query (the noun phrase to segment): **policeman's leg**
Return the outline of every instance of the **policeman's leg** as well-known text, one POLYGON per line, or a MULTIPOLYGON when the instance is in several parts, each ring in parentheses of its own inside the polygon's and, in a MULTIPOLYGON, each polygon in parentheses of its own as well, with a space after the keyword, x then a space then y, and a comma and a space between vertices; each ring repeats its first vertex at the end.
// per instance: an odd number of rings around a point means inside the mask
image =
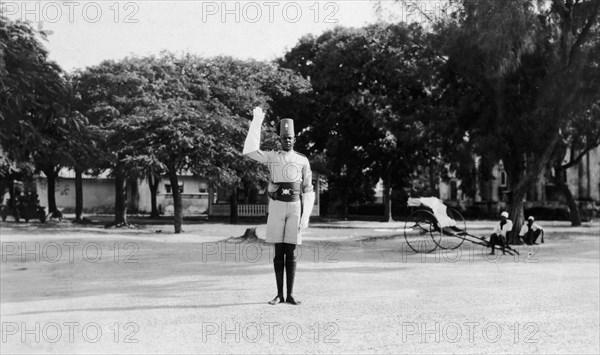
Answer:
POLYGON ((285 263, 286 273, 286 277, 287 295, 286 302, 290 303, 295 305, 301 303, 294 299, 293 294, 293 289, 294 285, 297 262, 295 253, 296 244, 283 243, 285 252, 285 256, 286 260, 285 263))
POLYGON ((283 285, 284 279, 283 281, 284 267, 284 243, 275 243, 275 256, 273 261, 277 287, 277 295, 274 299, 269 302, 272 305, 284 302, 283 289, 283 285))

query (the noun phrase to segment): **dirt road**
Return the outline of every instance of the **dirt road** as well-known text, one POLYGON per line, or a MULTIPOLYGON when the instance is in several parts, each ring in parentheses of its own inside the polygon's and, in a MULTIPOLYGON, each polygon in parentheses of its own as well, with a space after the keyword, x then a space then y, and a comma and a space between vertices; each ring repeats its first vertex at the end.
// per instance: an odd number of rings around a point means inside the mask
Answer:
MULTIPOLYGON (((346 222, 316 224, 309 230, 302 245, 295 292, 302 305, 267 305, 276 292, 272 266, 272 249, 264 243, 238 243, 228 237, 241 235, 249 225, 201 224, 186 226, 186 234, 172 235, 170 226, 146 225, 139 229, 121 230, 74 226, 65 222, 44 225, 0 224, 2 256, 0 284, 2 353, 380 353, 599 353, 600 226, 597 222, 575 229, 562 222, 546 222, 546 243, 530 249, 521 248, 521 256, 488 257, 484 249, 464 244, 459 251, 421 255, 411 254, 400 236, 404 223, 346 222)), ((486 233, 492 222, 469 222, 471 232, 486 233)), ((257 234, 264 237, 264 225, 258 225, 257 234)))

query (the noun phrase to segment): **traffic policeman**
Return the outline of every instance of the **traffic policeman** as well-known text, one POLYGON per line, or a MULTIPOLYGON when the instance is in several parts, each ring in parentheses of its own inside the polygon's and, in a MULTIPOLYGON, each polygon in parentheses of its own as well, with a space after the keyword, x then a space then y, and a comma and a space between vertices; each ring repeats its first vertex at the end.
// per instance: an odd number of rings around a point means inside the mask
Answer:
POLYGON ((266 242, 275 244, 275 256, 273 261, 277 287, 277 296, 268 303, 273 305, 285 302, 296 305, 300 303, 293 298, 293 290, 297 261, 294 253, 296 246, 302 244, 302 232, 308 225, 315 199, 312 181, 312 172, 307 157, 294 151, 293 147, 295 142, 294 123, 292 119, 282 119, 280 123, 280 139, 282 150, 278 151, 260 151, 260 137, 262 124, 265 114, 259 106, 253 110, 253 117, 243 149, 243 155, 267 165, 270 173, 270 180, 268 185, 269 207, 266 236, 266 242), (287 291, 287 299, 283 297, 284 268, 286 277, 287 291))

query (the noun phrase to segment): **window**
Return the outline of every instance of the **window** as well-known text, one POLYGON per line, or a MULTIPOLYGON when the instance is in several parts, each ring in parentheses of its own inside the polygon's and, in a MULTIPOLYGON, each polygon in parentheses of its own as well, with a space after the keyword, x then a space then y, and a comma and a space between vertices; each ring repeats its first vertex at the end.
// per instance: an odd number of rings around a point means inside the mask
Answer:
POLYGON ((200 183, 199 186, 199 192, 202 193, 208 193, 208 185, 205 183, 200 183))
MULTIPOLYGON (((166 193, 172 193, 172 191, 171 184, 165 184, 165 189, 166 193)), ((183 188, 183 182, 179 182, 178 184, 179 188, 179 192, 182 193, 183 193, 184 189, 183 188)))

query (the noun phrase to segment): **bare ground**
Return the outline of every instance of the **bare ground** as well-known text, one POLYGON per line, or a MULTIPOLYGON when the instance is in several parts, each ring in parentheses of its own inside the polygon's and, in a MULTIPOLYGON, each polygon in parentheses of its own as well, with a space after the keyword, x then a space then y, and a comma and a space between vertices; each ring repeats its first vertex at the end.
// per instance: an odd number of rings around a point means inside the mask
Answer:
MULTIPOLYGON (((256 226, 258 237, 264 237, 264 225, 193 224, 185 226, 186 233, 173 236, 171 226, 148 224, 136 229, 106 229, 95 226, 74 226, 68 222, 20 225, 9 222, 0 224, 2 255, 0 285, 1 353, 421 353, 599 353, 600 293, 600 225, 597 221, 574 229, 564 222, 544 222, 546 243, 530 249, 520 247, 521 256, 488 257, 485 249, 465 243, 459 251, 417 254, 408 251, 402 234, 404 223, 350 222, 318 223, 308 230, 300 252, 295 296, 304 302, 299 306, 266 304, 276 293, 272 264, 272 249, 265 243, 242 243, 233 238, 256 226)), ((469 230, 475 234, 487 234, 492 221, 469 222, 469 230)))

